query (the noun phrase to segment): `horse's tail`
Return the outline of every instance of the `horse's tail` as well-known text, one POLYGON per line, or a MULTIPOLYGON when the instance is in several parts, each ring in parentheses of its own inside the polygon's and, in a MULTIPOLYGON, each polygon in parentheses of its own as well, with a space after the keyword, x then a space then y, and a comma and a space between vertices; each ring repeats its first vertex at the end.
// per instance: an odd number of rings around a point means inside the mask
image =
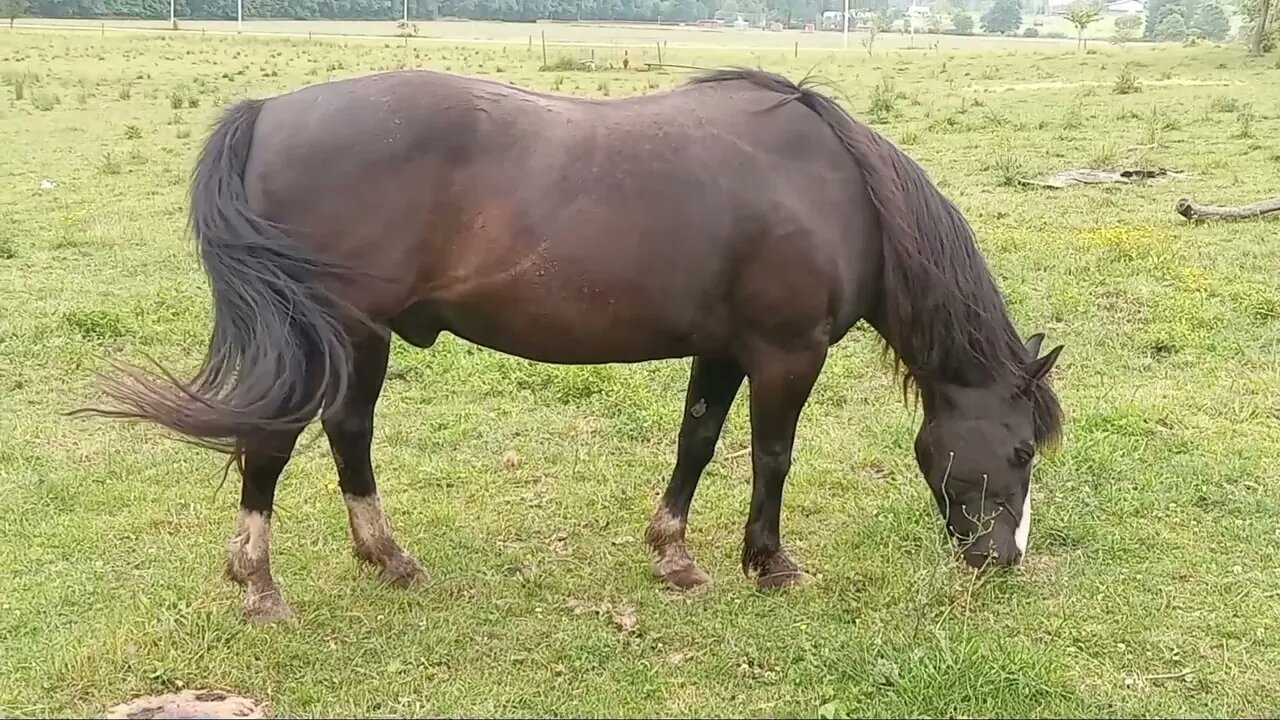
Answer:
POLYGON ((249 205, 245 177, 255 126, 265 100, 247 100, 232 106, 216 125, 200 155, 192 179, 190 221, 213 295, 213 332, 203 364, 190 382, 179 381, 163 369, 160 376, 127 366, 121 376, 106 380, 105 391, 118 407, 87 412, 101 416, 154 422, 202 446, 238 454, 246 438, 265 432, 301 429, 315 418, 322 406, 338 406, 346 392, 351 372, 352 347, 344 322, 349 310, 319 282, 338 269, 301 249, 282 229, 254 213, 249 205))

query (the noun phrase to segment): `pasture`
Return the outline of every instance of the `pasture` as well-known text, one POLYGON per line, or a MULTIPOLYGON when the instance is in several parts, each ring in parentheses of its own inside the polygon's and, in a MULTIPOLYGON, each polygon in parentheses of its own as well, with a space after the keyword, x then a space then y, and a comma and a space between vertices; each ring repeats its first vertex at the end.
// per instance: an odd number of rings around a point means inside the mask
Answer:
POLYGON ((1178 197, 1238 205, 1280 192, 1280 67, 1233 47, 1071 47, 1012 41, 996 46, 830 50, 667 48, 667 63, 757 65, 798 78, 811 69, 833 82, 846 106, 915 156, 968 216, 1023 335, 1040 330, 1067 347, 1053 375, 1067 415, 1064 444, 1037 467, 1029 560, 1019 571, 976 576, 953 563, 910 447, 920 412, 903 398, 871 330, 859 329, 834 350, 802 418, 783 511, 784 538, 817 583, 789 594, 763 594, 739 572, 738 559, 750 479, 744 387, 693 507, 689 543, 715 584, 689 597, 667 593, 650 578, 643 532, 672 465, 689 361, 630 366, 553 367, 495 354, 447 336, 425 353, 396 341, 375 428, 375 470, 399 539, 432 574, 425 588, 388 588, 350 556, 347 522, 327 444, 317 427, 307 432, 277 492, 273 570, 301 622, 253 628, 239 618, 241 591, 221 577, 227 539, 236 520, 238 481, 221 482, 222 459, 142 428, 68 419, 61 414, 95 399, 93 376, 109 358, 154 358, 183 372, 196 365, 209 338, 208 292, 185 228, 187 175, 209 124, 228 101, 377 70, 415 66, 475 74, 562 93, 612 97, 657 91, 684 82, 681 70, 646 70, 655 49, 598 47, 596 71, 573 69, 589 47, 552 47, 546 70, 537 44, 301 39, 21 30, 0 32, 0 614, 0 714, 92 714, 139 694, 210 686, 265 699, 281 715, 1149 715, 1274 716, 1280 705, 1280 248, 1275 220, 1191 226, 1172 212, 1178 197), (1042 190, 1017 182, 1070 167, 1171 167, 1186 174, 1169 183, 1042 190))

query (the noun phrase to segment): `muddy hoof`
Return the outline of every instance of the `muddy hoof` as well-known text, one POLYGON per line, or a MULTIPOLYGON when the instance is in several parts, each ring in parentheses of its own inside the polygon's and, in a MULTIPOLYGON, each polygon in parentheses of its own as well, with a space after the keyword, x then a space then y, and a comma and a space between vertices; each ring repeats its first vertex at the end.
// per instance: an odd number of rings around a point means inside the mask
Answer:
POLYGON ((689 591, 708 586, 711 582, 711 576, 695 564, 691 563, 659 573, 658 578, 670 588, 679 591, 689 591))
POLYGON ((382 574, 384 580, 399 587, 406 588, 423 583, 427 580, 427 574, 419 562, 407 553, 402 552, 384 564, 382 574))
POLYGON ((290 621, 297 618, 277 587, 273 587, 259 592, 247 592, 243 605, 243 614, 250 623, 257 625, 266 625, 290 621))
POLYGON ((243 567, 239 565, 234 557, 228 557, 224 569, 224 577, 228 580, 240 586, 246 586, 248 579, 248 574, 243 567))

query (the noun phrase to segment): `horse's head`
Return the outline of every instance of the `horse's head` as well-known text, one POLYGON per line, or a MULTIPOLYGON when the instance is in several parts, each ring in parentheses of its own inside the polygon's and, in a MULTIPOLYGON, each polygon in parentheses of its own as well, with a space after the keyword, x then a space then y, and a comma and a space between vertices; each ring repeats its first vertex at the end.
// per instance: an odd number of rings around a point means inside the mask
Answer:
POLYGON ((1062 351, 1061 345, 1040 357, 1041 334, 1028 339, 1022 367, 978 388, 943 384, 930 386, 925 393, 925 415, 914 446, 918 464, 932 491, 951 537, 959 543, 964 559, 973 568, 1019 565, 1026 550, 1031 518, 1030 477, 1037 449, 1057 431, 1057 403, 1044 381, 1062 351))

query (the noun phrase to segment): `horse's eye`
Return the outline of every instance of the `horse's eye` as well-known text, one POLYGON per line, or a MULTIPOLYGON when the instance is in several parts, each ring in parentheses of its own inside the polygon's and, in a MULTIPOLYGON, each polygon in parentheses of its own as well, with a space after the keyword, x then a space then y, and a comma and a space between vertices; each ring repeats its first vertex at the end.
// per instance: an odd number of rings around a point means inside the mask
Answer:
POLYGON ((1025 467, 1030 463, 1034 456, 1034 447, 1025 444, 1015 447, 1013 454, 1013 458, 1015 466, 1020 467, 1025 467))

